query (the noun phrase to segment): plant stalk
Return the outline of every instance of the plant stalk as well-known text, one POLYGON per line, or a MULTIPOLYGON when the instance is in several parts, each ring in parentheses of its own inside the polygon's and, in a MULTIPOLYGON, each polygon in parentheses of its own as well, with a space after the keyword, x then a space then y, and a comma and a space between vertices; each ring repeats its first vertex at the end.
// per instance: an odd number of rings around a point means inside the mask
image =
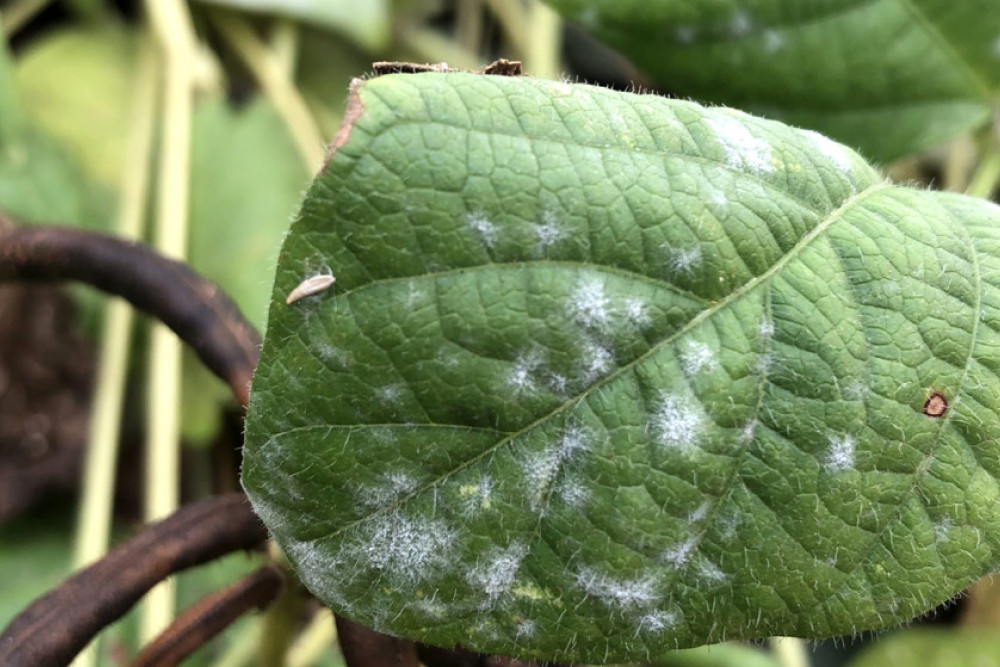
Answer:
POLYGON ((806 642, 801 639, 793 637, 773 637, 769 639, 772 651, 781 667, 809 667, 810 662, 808 656, 806 642))
MULTIPOLYGON (((179 0, 146 0, 145 6, 164 56, 164 106, 157 200, 155 246, 167 257, 182 260, 186 254, 190 143, 193 96, 193 63, 196 56, 196 41, 193 25, 186 4, 179 0)), ((153 328, 150 339, 150 364, 147 403, 146 496, 145 517, 149 522, 169 515, 179 507, 179 480, 181 343, 165 326, 157 324, 153 328)), ((144 606, 140 624, 140 641, 144 644, 154 639, 171 623, 175 609, 174 583, 171 578, 151 591, 144 606)))
POLYGON ((560 57, 562 46, 562 26, 560 16, 552 9, 538 0, 532 0, 530 14, 530 38, 524 60, 525 71, 536 77, 554 80, 558 80, 561 75, 560 57))

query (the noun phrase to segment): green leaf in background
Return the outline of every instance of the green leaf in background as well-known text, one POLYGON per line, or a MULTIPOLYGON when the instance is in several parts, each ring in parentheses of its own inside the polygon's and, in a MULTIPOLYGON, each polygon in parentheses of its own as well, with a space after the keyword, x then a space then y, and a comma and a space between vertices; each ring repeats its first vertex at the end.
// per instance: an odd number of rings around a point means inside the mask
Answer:
POLYGON ((720 102, 816 130, 855 147, 874 160, 888 161, 935 145, 985 123, 997 111, 1000 98, 1000 17, 995 0, 720 0, 712 2, 690 2, 686 0, 546 0, 563 14, 622 51, 666 90, 703 101, 720 102))
POLYGON ((928 609, 1000 564, 1000 421, 1000 209, 981 200, 892 186, 848 149, 816 134, 726 109, 548 81, 458 74, 389 75, 358 84, 339 147, 312 186, 279 258, 269 324, 248 415, 243 482, 256 508, 311 590, 340 614, 391 634, 498 654, 590 663, 647 660, 675 648, 770 635, 832 636, 896 624, 928 609), (285 299, 304 279, 334 274, 334 287, 288 304, 285 299), (930 417, 922 409, 935 392, 950 404, 930 417))
POLYGON ((126 31, 105 26, 67 29, 57 31, 34 43, 18 61, 16 80, 25 111, 38 128, 67 148, 92 180, 116 191, 120 185, 128 134, 122 130, 131 120, 131 90, 136 51, 134 41, 126 31))
POLYGON ((735 644, 726 643, 670 652, 665 656, 651 662, 651 667, 782 667, 772 653, 756 648, 735 644))
MULTIPOLYGON (((267 102, 257 99, 239 111, 233 109, 221 99, 206 101, 199 105, 193 118, 190 196, 190 262, 193 267, 220 285, 234 300, 256 326, 264 329, 273 273, 281 240, 309 177, 281 119, 267 102)), ((191 354, 185 354, 183 397, 184 435, 189 442, 204 443, 216 433, 220 416, 219 407, 231 399, 231 392, 191 354)))
POLYGON ((911 667, 915 665, 922 667, 954 667, 958 666, 979 667, 1000 667, 1000 636, 995 629, 943 629, 921 628, 917 630, 904 630, 884 638, 861 653, 850 663, 850 667, 911 667))
POLYGON ((258 13, 269 13, 289 17, 313 26, 334 29, 347 36, 363 47, 372 50, 385 48, 390 36, 390 0, 365 0, 361 3, 354 0, 298 0, 292 3, 285 0, 201 0, 206 3, 258 13))

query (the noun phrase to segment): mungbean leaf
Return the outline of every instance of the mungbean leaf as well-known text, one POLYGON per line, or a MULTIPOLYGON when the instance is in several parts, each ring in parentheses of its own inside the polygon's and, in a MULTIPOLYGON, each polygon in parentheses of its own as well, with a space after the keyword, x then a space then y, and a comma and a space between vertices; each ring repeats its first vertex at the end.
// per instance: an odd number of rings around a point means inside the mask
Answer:
POLYGON ((986 123, 1000 107, 1000 15, 994 0, 871 0, 791 0, 700 2, 681 0, 546 0, 568 18, 620 49, 664 89, 700 100, 729 104, 819 131, 859 149, 874 160, 888 161, 927 148, 986 123))
POLYGON ((892 186, 851 151, 819 135, 723 108, 520 77, 421 72, 355 83, 346 123, 325 166, 312 185, 280 254, 267 332, 248 417, 243 480, 252 502, 311 590, 337 612, 387 633, 491 653, 591 663, 646 659, 673 648, 770 635, 829 636, 892 625, 921 613, 1000 564, 999 407, 1000 395, 1000 209, 980 200, 892 186), (295 289, 320 274, 335 276, 320 291, 295 289))

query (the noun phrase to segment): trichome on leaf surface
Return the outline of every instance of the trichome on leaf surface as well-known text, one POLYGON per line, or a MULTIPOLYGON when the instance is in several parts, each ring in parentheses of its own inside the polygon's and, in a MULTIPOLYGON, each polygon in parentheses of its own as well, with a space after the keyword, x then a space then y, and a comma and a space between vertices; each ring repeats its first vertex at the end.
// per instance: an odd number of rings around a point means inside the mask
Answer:
POLYGON ((900 624, 950 597, 1000 564, 1000 468, 995 444, 1000 438, 1000 208, 982 200, 891 185, 851 150, 822 136, 727 109, 530 78, 431 72, 355 81, 348 124, 307 196, 281 252, 265 341, 248 412, 243 481, 252 503, 311 591, 339 613, 388 634, 511 656, 587 662, 646 661, 674 648, 775 635, 825 637, 900 624), (336 287, 291 301, 288 294, 314 275, 336 276, 336 287))

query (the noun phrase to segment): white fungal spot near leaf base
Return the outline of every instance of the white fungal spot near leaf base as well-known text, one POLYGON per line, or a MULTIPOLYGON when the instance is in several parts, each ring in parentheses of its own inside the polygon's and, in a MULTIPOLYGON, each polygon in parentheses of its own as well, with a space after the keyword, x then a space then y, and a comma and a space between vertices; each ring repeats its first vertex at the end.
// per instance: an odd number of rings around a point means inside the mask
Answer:
POLYGON ((952 519, 949 517, 945 517, 934 524, 935 541, 939 543, 947 541, 953 525, 952 519))
POLYGON ((569 476, 559 482, 556 489, 556 495, 565 503, 569 506, 578 509, 584 507, 590 499, 590 490, 583 484, 581 480, 573 476, 569 476))
POLYGON ((610 301, 605 292, 605 287, 602 281, 595 279, 585 279, 576 286, 570 300, 570 311, 573 319, 585 327, 600 330, 605 330, 609 323, 611 315, 611 308, 610 301))
POLYGON ((705 519, 712 506, 712 505, 709 501, 705 501, 697 508, 688 515, 688 523, 693 524, 697 523, 705 519))
POLYGON ((680 396, 672 395, 665 395, 649 421, 649 428, 657 442, 664 447, 680 450, 684 453, 690 453, 698 444, 698 440, 703 430, 703 419, 696 407, 692 406, 688 400, 680 396))
POLYGON ((615 578, 589 567, 583 567, 576 574, 576 584, 587 596, 596 598, 609 607, 616 609, 623 610, 653 606, 662 599, 662 595, 659 591, 654 577, 650 575, 634 579, 615 578))
POLYGON ((696 568, 696 576, 700 579, 710 582, 716 583, 721 582, 727 579, 727 575, 714 563, 706 559, 702 559, 698 564, 696 568))
POLYGON ((537 379, 536 375, 544 363, 544 356, 540 350, 532 349, 520 354, 515 361, 506 383, 514 389, 515 396, 535 391, 537 387, 537 379))
POLYGON ((684 541, 673 546, 666 550, 662 556, 662 560, 670 565, 676 570, 682 570, 690 561, 693 553, 698 543, 697 537, 691 536, 684 541))
POLYGON ((678 625, 680 621, 680 617, 677 612, 662 610, 658 610, 644 614, 640 617, 637 625, 636 634, 648 633, 651 634, 661 633, 670 629, 678 625))
POLYGON ((484 592, 491 602, 496 601, 500 596, 511 588, 523 560, 527 552, 527 547, 520 543, 515 543, 504 549, 493 549, 466 577, 469 583, 484 592))
POLYGON ((700 246, 696 245, 684 248, 680 248, 672 247, 668 244, 663 244, 662 248, 666 251, 667 257, 667 268, 672 274, 688 276, 697 268, 701 265, 702 259, 702 254, 700 246))
POLYGON ((849 434, 845 434, 829 437, 830 446, 824 464, 825 469, 829 472, 841 472, 852 468, 855 464, 856 448, 856 443, 854 437, 849 434))
POLYGON ((758 332, 761 339, 766 340, 772 337, 775 331, 773 320, 765 318, 761 320, 758 328, 758 332))
POLYGON ((370 509, 380 509, 397 501, 404 496, 414 491, 418 485, 416 478, 405 472, 398 471, 384 475, 381 483, 375 485, 362 487, 358 492, 358 499, 361 505, 370 509))
POLYGON ((540 223, 535 225, 535 233, 538 241, 537 245, 539 250, 543 252, 560 241, 564 238, 564 230, 559 226, 556 214, 550 211, 547 211, 542 214, 542 219, 540 223))
POLYGON ((498 240, 500 230, 498 226, 487 218, 482 212, 474 212, 466 215, 466 224, 479 235, 480 239, 487 248, 492 249, 498 240))
POLYGON ((537 631, 537 622, 531 619, 521 619, 517 621, 517 628, 515 632, 516 638, 519 639, 531 637, 535 635, 537 631))
POLYGON ((847 148, 823 135, 811 130, 800 130, 800 133, 807 139, 810 144, 836 167, 841 173, 849 173, 852 167, 852 163, 847 148))
POLYGON ((765 140, 754 136, 747 127, 736 119, 721 114, 717 114, 705 120, 710 130, 714 133, 726 154, 726 164, 732 168, 742 170, 746 170, 756 174, 769 173, 773 171, 771 144, 765 140))
POLYGON ((331 274, 319 274, 305 279, 289 293, 286 299, 286 305, 290 305, 304 298, 321 293, 331 288, 336 282, 336 278, 331 274))
POLYGON ((451 550, 456 539, 456 534, 444 521, 420 518, 412 518, 395 511, 378 515, 370 519, 366 527, 347 550, 368 567, 380 571, 393 584, 398 586, 413 585, 431 576, 441 567, 447 565, 451 550))
POLYGON ((697 374, 704 370, 714 370, 718 368, 718 362, 713 351, 707 344, 692 340, 688 340, 684 344, 680 353, 680 359, 685 372, 689 377, 697 374))
POLYGON ((614 354, 605 346, 589 339, 584 344, 580 361, 582 366, 580 377, 584 384, 589 384, 608 374, 615 366, 614 354))
POLYGON ((591 448, 591 436, 579 426, 569 426, 564 430, 556 444, 540 452, 534 453, 521 465, 528 488, 532 509, 539 511, 563 466, 591 448))

